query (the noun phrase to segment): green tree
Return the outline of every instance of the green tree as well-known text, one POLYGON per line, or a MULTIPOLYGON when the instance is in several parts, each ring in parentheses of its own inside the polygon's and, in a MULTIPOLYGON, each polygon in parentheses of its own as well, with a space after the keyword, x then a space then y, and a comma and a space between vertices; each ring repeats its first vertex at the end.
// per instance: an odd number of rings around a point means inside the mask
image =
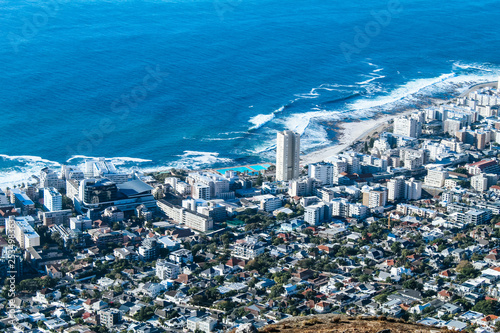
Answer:
POLYGON ((473 306, 472 310, 484 314, 485 316, 493 314, 494 315, 498 315, 499 313, 499 309, 498 302, 494 300, 483 300, 478 302, 473 306))
POLYGON ((283 212, 281 212, 277 214, 276 218, 278 221, 282 221, 287 219, 287 214, 283 212))
POLYGON ((394 242, 391 246, 391 251, 395 253, 397 255, 399 255, 401 252, 401 243, 399 242, 394 242))

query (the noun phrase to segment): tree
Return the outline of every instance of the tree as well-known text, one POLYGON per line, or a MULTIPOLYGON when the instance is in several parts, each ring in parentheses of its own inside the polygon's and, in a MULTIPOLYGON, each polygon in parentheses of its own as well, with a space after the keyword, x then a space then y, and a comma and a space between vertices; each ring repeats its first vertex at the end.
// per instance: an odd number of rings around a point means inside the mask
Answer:
POLYGON ((460 281, 464 281, 473 278, 475 278, 480 275, 480 271, 474 268, 472 264, 468 261, 464 260, 462 260, 457 266, 455 270, 459 273, 457 277, 460 281))
POLYGON ((384 293, 378 295, 373 298, 376 302, 380 303, 384 303, 388 301, 388 295, 384 293))
POLYGON ((497 321, 495 325, 495 332, 500 332, 500 321, 497 321))
POLYGON ((283 212, 281 212, 277 214, 276 218, 279 222, 280 221, 286 220, 287 216, 287 214, 283 212))
POLYGON ((485 316, 493 314, 494 315, 498 315, 499 313, 499 309, 498 302, 493 300, 482 300, 477 303, 473 306, 472 310, 478 312, 483 313, 485 316))
POLYGON ((409 280, 408 280, 403 283, 403 287, 407 289, 409 289, 422 290, 423 286, 422 284, 418 282, 413 279, 409 280))
POLYGON ((263 182, 263 178, 262 173, 259 172, 259 173, 255 182, 256 187, 257 186, 261 186, 263 182))
POLYGON ((394 242, 391 246, 391 251, 395 253, 397 255, 399 255, 401 252, 401 243, 397 242, 394 242))
POLYGON ((282 292, 283 294, 285 290, 281 285, 274 285, 271 289, 269 296, 270 299, 276 298, 281 296, 282 292))
POLYGON ((459 167, 455 169, 454 170, 453 172, 462 174, 467 175, 468 173, 467 169, 464 167, 459 167))

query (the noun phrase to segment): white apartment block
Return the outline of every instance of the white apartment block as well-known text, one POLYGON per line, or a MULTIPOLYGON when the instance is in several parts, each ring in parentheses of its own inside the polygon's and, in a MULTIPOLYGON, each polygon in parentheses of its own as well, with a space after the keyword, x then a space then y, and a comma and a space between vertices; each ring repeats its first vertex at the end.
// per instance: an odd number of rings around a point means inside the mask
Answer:
POLYGON ((187 329, 193 332, 197 331, 201 331, 207 333, 214 331, 215 326, 217 322, 216 320, 208 316, 206 317, 191 317, 187 319, 187 329))
POLYGON ((427 175, 424 179, 424 185, 434 187, 444 187, 446 177, 447 179, 448 177, 448 171, 444 170, 440 168, 436 168, 434 169, 429 169, 427 175))
POLYGON ((351 203, 344 199, 335 199, 331 201, 332 207, 331 205, 332 215, 333 216, 350 217, 355 218, 362 219, 368 216, 369 211, 367 206, 363 205, 359 203, 351 203))
POLYGON ((57 211, 62 210, 62 196, 54 187, 50 187, 48 188, 44 188, 44 206, 50 211, 57 211))
POLYGON ((180 249, 170 253, 169 258, 172 262, 173 261, 178 264, 188 263, 193 261, 193 256, 191 251, 186 249, 180 249))
POLYGON ((234 193, 229 190, 229 180, 222 176, 211 172, 203 172, 192 172, 188 174, 187 181, 189 184, 193 185, 193 197, 200 199, 210 200, 211 199, 223 199, 230 198, 234 197, 234 193), (207 188, 208 186, 208 194, 207 192, 207 188))
POLYGON ((304 221, 309 224, 314 225, 318 225, 325 221, 329 221, 332 213, 332 209, 333 205, 332 203, 319 202, 319 203, 305 207, 304 216, 304 221))
POLYGON ((338 155, 346 164, 347 166, 347 170, 345 171, 349 174, 352 174, 357 173, 357 174, 361 173, 360 154, 353 152, 345 152, 343 153, 338 155))
POLYGON ((13 235, 16 240, 19 244, 20 248, 25 249, 31 247, 35 247, 40 245, 40 237, 33 228, 34 220, 32 216, 18 217, 14 218, 13 216, 10 216, 6 226, 6 232, 8 236, 13 235))
POLYGON ((163 212, 167 216, 174 221, 180 224, 183 223, 186 227, 200 231, 205 232, 213 228, 213 220, 211 217, 203 215, 193 211, 188 210, 182 207, 174 205, 164 200, 158 200, 157 205, 163 212))
POLYGON ((114 164, 110 161, 106 161, 105 158, 100 158, 96 160, 90 160, 85 162, 85 178, 106 178, 115 183, 118 184, 124 183, 128 181, 130 177, 128 174, 122 173, 118 173, 116 168, 114 164))
POLYGON ((87 230, 92 228, 92 220, 86 216, 80 215, 79 216, 73 217, 70 218, 70 229, 74 230, 78 230, 82 231, 87 230))
POLYGON ((178 265, 168 262, 167 261, 162 259, 158 259, 156 262, 156 275, 160 280, 175 279, 177 278, 180 273, 180 268, 178 265))
POLYGON ((293 197, 298 196, 308 196, 312 194, 314 188, 319 186, 320 182, 319 181, 312 178, 306 177, 305 178, 297 179, 290 181, 289 186, 289 195, 293 197))
POLYGON ((369 188, 364 190, 363 195, 363 205, 367 206, 369 208, 374 208, 382 206, 382 207, 386 205, 387 203, 387 188, 379 187, 380 188, 373 189, 369 188))
POLYGON ((445 120, 443 124, 443 128, 444 132, 449 134, 453 136, 459 131, 466 126, 467 122, 464 116, 461 118, 450 118, 445 120))
POLYGON ((484 174, 480 174, 472 177, 471 177, 470 181, 471 187, 475 189, 476 191, 483 192, 487 190, 488 190, 488 179, 484 174))
POLYGON ((249 260, 254 258, 261 254, 265 252, 265 248, 262 243, 250 242, 245 242, 247 243, 243 243, 237 244, 235 245, 232 252, 235 257, 241 258, 249 260))
POLYGON ((399 176, 401 177, 396 177, 389 180, 387 184, 388 194, 388 200, 392 200, 391 201, 403 199, 405 194, 405 177, 403 176, 399 176))
POLYGON ((193 184, 192 193, 193 198, 198 199, 206 200, 210 200, 210 186, 204 184, 198 183, 197 182, 194 186, 193 184))
POLYGON ((281 181, 288 181, 293 179, 299 177, 300 145, 300 135, 292 131, 286 130, 288 131, 278 132, 277 135, 276 164, 276 180, 281 181))
POLYGON ((268 212, 272 212, 277 209, 282 207, 283 205, 283 200, 277 197, 275 197, 271 195, 262 195, 259 201, 259 209, 268 212))
POLYGON ((334 179, 334 165, 330 163, 324 163, 320 163, 310 164, 308 168, 308 176, 317 180, 321 182, 322 185, 333 185, 334 179))
POLYGON ((58 189, 63 188, 65 187, 66 183, 64 179, 59 178, 59 176, 52 170, 48 168, 45 168, 41 170, 40 177, 40 187, 46 188, 47 187, 53 187, 58 189))
POLYGON ((417 138, 420 136, 422 129, 422 124, 419 120, 414 118, 410 116, 402 116, 404 117, 399 117, 394 120, 394 129, 393 133, 396 135, 400 135, 410 137, 417 138))
POLYGON ((405 199, 408 200, 417 200, 421 199, 422 189, 422 182, 418 181, 417 181, 413 178, 408 179, 410 180, 405 181, 405 199))

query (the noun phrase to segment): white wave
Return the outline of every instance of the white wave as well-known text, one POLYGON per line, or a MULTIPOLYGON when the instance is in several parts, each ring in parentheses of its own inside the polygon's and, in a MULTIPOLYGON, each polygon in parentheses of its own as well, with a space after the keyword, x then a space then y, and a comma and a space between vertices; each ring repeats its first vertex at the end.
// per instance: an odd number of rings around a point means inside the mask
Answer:
POLYGON ((205 141, 228 141, 233 140, 242 139, 245 137, 241 136, 236 136, 238 137, 221 138, 208 138, 202 139, 205 141))
POLYGON ((110 160, 114 163, 117 164, 121 162, 124 163, 132 162, 135 163, 146 163, 153 162, 153 160, 147 159, 136 158, 130 157, 113 157, 109 158, 105 158, 110 160))
POLYGON ((368 109, 378 107, 392 103, 396 102, 404 98, 417 93, 423 89, 441 82, 448 80, 456 75, 455 73, 450 73, 446 74, 443 74, 435 78, 417 79, 409 82, 392 91, 389 95, 373 99, 362 99, 354 102, 348 105, 348 108, 354 110, 368 109))
POLYGON ((310 123, 312 119, 319 120, 337 120, 342 117, 340 111, 331 111, 314 108, 313 111, 302 113, 296 113, 291 115, 286 119, 284 121, 286 128, 287 128, 301 135, 303 135, 310 123))
POLYGON ((379 68, 377 69, 376 69, 372 72, 376 73, 380 71, 384 70, 384 68, 379 68))
MULTIPOLYGON (((270 114, 260 114, 253 117, 248 121, 253 124, 255 125, 249 128, 249 131, 252 130, 261 128, 262 126, 270 121, 272 121, 277 113, 281 113, 285 108, 285 106, 281 106, 281 107, 275 110, 270 114)), ((235 133, 242 133, 240 132, 232 132, 235 133)))
POLYGON ((41 157, 37 156, 23 155, 17 156, 13 156, 2 154, 0 154, 0 158, 2 158, 15 161, 15 160, 20 161, 32 162, 39 163, 44 163, 57 166, 60 166, 60 163, 46 159, 44 159, 41 157))
POLYGON ((314 99, 320 96, 316 93, 305 93, 303 94, 297 94, 293 95, 295 96, 299 99, 314 99))
POLYGON ((37 156, 24 155, 18 156, 13 156, 2 154, 0 154, 0 159, 14 161, 20 165, 11 166, 5 169, 2 169, 0 173, 0 188, 11 187, 19 185, 23 183, 28 184, 34 183, 37 181, 31 176, 35 175, 38 176, 43 168, 49 166, 56 170, 60 169, 60 163, 37 156))
POLYGON ((381 78, 385 78, 385 76, 381 75, 377 75, 379 76, 372 77, 369 79, 364 81, 358 82, 356 82, 356 84, 363 85, 365 85, 371 82, 381 78))
POLYGON ((453 67, 463 69, 472 69, 489 72, 493 72, 495 71, 491 68, 486 67, 488 66, 487 64, 469 63, 464 63, 459 61, 453 63, 453 67))
POLYGON ((252 130, 257 129, 261 127, 265 124, 270 121, 275 117, 275 113, 274 112, 270 114, 260 114, 253 117, 248 121, 253 124, 255 125, 249 128, 249 130, 252 130))
POLYGON ((217 134, 221 135, 225 135, 240 134, 247 134, 247 132, 243 131, 231 131, 229 132, 221 132, 217 134))
POLYGON ((24 167, 17 170, 4 171, 0 172, 0 188, 4 189, 7 187, 19 186, 23 183, 28 184, 36 183, 36 180, 31 175, 38 175, 44 166, 34 167, 24 167))
MULTIPOLYGON (((149 159, 145 159, 130 157, 106 157, 105 159, 112 162, 117 165, 133 162, 131 163, 148 163, 153 161, 149 159)), ((65 162, 69 163, 74 160, 78 159, 87 160, 95 160, 102 157, 96 157, 81 155, 74 155, 65 162)))
POLYGON ((219 153, 215 152, 186 151, 185 150, 183 155, 178 155, 181 159, 175 162, 169 163, 167 167, 173 168, 194 169, 199 169, 208 167, 217 163, 231 163, 233 160, 229 158, 225 158, 219 157, 219 153))

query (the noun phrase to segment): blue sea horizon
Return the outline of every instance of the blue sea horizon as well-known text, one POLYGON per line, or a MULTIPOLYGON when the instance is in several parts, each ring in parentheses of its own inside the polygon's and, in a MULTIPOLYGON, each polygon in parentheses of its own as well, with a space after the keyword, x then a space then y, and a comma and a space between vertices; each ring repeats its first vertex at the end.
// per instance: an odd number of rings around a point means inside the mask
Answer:
POLYGON ((338 139, 336 132, 328 129, 340 122, 357 121, 429 103, 432 98, 451 98, 473 83, 496 80, 500 73, 500 57, 495 51, 500 45, 494 28, 500 17, 493 1, 435 3, 428 0, 409 1, 331 2, 313 0, 303 3, 261 0, 121 0, 53 0, 45 3, 29 0, 13 2, 0 2, 3 18, 1 22, 0 57, 3 68, 0 78, 1 133, 0 148, 0 187, 24 180, 27 174, 39 172, 40 167, 79 163, 87 157, 110 157, 125 168, 135 167, 148 171, 172 167, 199 168, 257 164, 272 161, 276 132, 287 128, 301 133, 302 152, 307 153, 332 144, 338 139))

